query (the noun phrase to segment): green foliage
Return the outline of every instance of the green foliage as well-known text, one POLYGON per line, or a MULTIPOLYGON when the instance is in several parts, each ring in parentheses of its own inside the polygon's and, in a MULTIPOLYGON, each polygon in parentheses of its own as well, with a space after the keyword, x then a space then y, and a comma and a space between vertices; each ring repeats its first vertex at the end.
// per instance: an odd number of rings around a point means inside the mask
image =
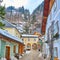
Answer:
POLYGON ((54 38, 58 38, 59 36, 59 34, 57 33, 52 37, 54 38))
POLYGON ((5 13, 5 7, 4 6, 0 6, 0 16, 3 20, 4 19, 5 13))
MULTIPOLYGON (((5 15, 5 7, 4 6, 0 6, 0 20, 3 20, 5 15)), ((4 24, 0 21, 0 28, 1 28, 6 25, 4 24)))
POLYGON ((1 21, 0 23, 0 27, 6 26, 5 25, 5 23, 4 25, 1 21))

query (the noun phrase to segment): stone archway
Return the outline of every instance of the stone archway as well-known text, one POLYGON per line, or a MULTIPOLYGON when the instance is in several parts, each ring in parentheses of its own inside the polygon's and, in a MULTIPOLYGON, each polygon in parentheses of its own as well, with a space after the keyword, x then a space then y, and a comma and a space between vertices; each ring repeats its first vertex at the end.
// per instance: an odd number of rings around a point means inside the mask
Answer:
POLYGON ((27 43, 27 50, 31 50, 31 44, 29 43, 27 43))
POLYGON ((32 49, 35 50, 37 49, 37 44, 35 43, 32 44, 32 49))

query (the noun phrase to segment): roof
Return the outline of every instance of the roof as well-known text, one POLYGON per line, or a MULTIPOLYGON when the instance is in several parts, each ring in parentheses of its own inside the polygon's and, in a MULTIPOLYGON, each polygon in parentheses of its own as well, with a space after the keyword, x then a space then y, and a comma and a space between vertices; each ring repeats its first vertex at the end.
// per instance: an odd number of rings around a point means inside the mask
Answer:
POLYGON ((29 37, 34 38, 38 38, 38 35, 33 35, 23 34, 22 37, 29 37))
POLYGON ((9 22, 6 20, 0 20, 0 22, 1 22, 6 25, 3 27, 15 28, 21 33, 23 32, 23 30, 21 26, 19 26, 19 28, 13 24, 9 22))
POLYGON ((38 32, 34 32, 34 35, 38 35, 40 38, 42 35, 42 34, 38 32))
POLYGON ((5 30, 0 29, 0 34, 7 37, 12 39, 13 40, 18 42, 23 43, 22 39, 21 39, 10 34, 5 30))
POLYGON ((14 25, 6 20, 0 20, 1 23, 2 21, 2 23, 6 25, 3 27, 12 27, 16 28, 14 25))

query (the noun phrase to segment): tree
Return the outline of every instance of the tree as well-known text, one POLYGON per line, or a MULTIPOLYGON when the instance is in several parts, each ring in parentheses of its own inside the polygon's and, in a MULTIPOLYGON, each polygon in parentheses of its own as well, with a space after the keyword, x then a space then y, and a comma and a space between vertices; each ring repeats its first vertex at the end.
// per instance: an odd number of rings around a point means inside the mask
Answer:
POLYGON ((4 19, 5 13, 5 7, 4 6, 0 6, 0 16, 3 20, 4 19))
POLYGON ((5 25, 5 23, 4 25, 1 21, 0 23, 0 27, 6 26, 5 25))
MULTIPOLYGON (((0 7, 0 20, 4 19, 5 13, 5 7, 1 6, 0 7)), ((0 28, 1 28, 6 25, 4 24, 0 21, 0 28)))

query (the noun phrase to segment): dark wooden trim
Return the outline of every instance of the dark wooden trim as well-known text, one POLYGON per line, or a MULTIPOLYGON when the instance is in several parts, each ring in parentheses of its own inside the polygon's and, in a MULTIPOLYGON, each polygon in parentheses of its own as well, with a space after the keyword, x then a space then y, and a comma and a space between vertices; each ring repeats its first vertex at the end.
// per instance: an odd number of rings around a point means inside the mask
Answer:
POLYGON ((21 43, 8 37, 4 36, 0 34, 0 39, 11 42, 13 42, 24 45, 24 44, 21 43))
POLYGON ((54 2, 54 0, 44 0, 44 9, 43 14, 42 27, 42 31, 41 29, 43 36, 45 33, 46 28, 47 18, 50 12, 54 2), (46 17, 46 18, 45 19, 45 17, 46 17))

